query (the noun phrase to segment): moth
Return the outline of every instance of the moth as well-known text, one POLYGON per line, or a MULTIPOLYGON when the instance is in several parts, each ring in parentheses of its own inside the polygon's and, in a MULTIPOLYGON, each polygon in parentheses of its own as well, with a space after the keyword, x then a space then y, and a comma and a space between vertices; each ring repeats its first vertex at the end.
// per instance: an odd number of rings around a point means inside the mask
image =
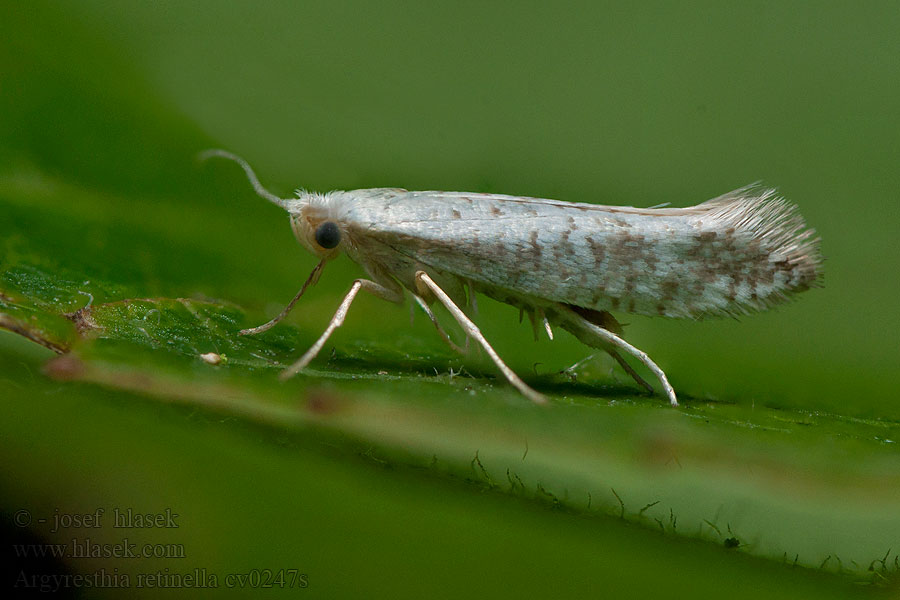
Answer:
POLYGON ((770 189, 753 184, 695 206, 683 208, 641 208, 587 204, 497 194, 426 191, 384 188, 316 193, 298 190, 296 198, 280 198, 265 189, 248 163, 230 152, 211 149, 200 156, 227 158, 241 166, 258 195, 287 210, 296 239, 320 260, 299 291, 281 313, 264 325, 241 331, 242 336, 265 332, 283 319, 310 285, 316 284, 326 263, 343 252, 367 271, 369 279, 355 279, 323 334, 303 356, 281 374, 287 379, 306 367, 343 322, 356 295, 363 290, 389 302, 402 303, 407 291, 432 321, 442 339, 459 351, 430 308, 435 300, 444 306, 469 337, 479 343, 508 381, 533 402, 544 403, 546 398, 526 384, 507 366, 461 306, 474 307, 477 292, 517 307, 531 318, 536 334, 541 324, 552 340, 552 324, 567 330, 583 343, 609 353, 641 387, 654 391, 621 355, 630 354, 655 375, 672 407, 679 404, 664 371, 646 354, 623 339, 622 328, 611 311, 686 319, 740 315, 766 309, 819 284, 822 274, 819 241, 794 207, 770 189))

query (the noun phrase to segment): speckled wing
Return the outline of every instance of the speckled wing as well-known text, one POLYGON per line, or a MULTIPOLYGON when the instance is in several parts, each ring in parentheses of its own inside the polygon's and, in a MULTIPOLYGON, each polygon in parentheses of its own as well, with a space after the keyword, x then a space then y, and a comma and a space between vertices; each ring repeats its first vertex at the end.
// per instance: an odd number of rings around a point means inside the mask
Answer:
POLYGON ((476 283, 476 287, 599 310, 618 310, 641 314, 694 318, 712 315, 730 315, 763 309, 815 284, 820 276, 819 244, 794 208, 769 189, 748 186, 694 207, 651 209, 595 205, 501 195, 446 192, 409 192, 394 189, 346 191, 337 217, 350 234, 352 247, 348 251, 355 260, 383 263, 383 269, 403 279, 407 271, 425 267, 476 283))

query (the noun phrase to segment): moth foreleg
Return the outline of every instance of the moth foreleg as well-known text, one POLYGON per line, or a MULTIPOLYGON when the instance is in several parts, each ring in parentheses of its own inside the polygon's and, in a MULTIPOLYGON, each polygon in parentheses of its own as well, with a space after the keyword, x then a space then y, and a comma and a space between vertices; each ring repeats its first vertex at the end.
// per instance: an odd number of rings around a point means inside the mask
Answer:
POLYGON ((263 325, 252 328, 241 330, 238 334, 244 336, 249 335, 253 335, 264 332, 270 329, 286 317, 309 286, 316 283, 323 268, 326 261, 323 260, 318 263, 302 286, 300 290, 282 311, 279 315, 263 325))
POLYGON ((556 308, 564 326, 583 341, 591 345, 599 343, 600 347, 609 352, 638 383, 652 390, 623 360, 614 349, 609 349, 608 346, 614 346, 632 355, 647 367, 658 378, 671 405, 678 406, 676 395, 665 374, 659 366, 649 358, 647 354, 630 344, 614 333, 591 322, 567 307, 560 305, 556 308), (594 344, 584 338, 594 338, 594 344))
POLYGON ((461 347, 454 342, 452 340, 447 332, 442 327, 438 321, 434 313, 423 299, 419 295, 413 294, 414 299, 426 314, 434 325, 439 334, 452 349, 461 354, 467 354, 467 348, 461 347))
POLYGON ((447 309, 467 334, 478 342, 484 349, 509 382, 528 398, 537 403, 542 404, 546 402, 546 398, 523 382, 502 360, 477 327, 468 317, 432 279, 425 271, 419 271, 415 273, 416 281, 424 284, 447 309))
POLYGON ((399 303, 403 301, 403 294, 398 290, 394 290, 370 280, 356 279, 352 285, 326 329, 317 341, 302 357, 281 373, 281 379, 290 378, 309 364, 321 350, 324 345, 335 329, 343 324, 350 306, 360 290, 365 290, 380 298, 393 302, 399 303))

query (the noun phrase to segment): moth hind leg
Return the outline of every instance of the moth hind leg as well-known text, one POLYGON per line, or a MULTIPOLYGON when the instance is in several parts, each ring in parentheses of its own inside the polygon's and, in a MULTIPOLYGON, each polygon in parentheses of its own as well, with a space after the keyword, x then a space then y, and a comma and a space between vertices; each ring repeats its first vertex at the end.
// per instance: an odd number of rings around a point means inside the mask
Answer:
POLYGON ((636 373, 617 351, 622 350, 635 357, 651 371, 659 380, 667 398, 672 406, 678 406, 676 395, 664 372, 647 354, 625 341, 621 336, 622 327, 610 313, 568 305, 561 304, 556 307, 557 316, 561 325, 584 343, 607 351, 638 384, 652 392, 653 388, 636 373))
MULTIPOLYGON (((592 309, 580 307, 573 305, 567 305, 568 308, 589 322, 620 337, 623 335, 623 327, 615 318, 612 314, 607 311, 599 311, 592 309)), ((645 388, 651 395, 654 391, 653 387, 642 378, 619 353, 614 347, 608 344, 604 344, 602 349, 615 359, 625 372, 640 386, 645 388)))
POLYGON ((639 375, 615 349, 611 348, 604 348, 604 351, 611 355, 628 375, 630 375, 638 385, 646 389, 651 395, 654 391, 654 388, 639 375))

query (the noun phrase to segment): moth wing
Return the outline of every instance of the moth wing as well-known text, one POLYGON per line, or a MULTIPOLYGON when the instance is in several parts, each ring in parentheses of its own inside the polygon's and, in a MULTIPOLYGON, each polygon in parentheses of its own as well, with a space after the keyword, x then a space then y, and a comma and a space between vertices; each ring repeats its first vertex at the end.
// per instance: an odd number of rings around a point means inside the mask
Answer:
POLYGON ((483 291, 506 302, 514 298, 559 302, 597 310, 621 310, 640 314, 685 317, 738 313, 765 308, 795 290, 805 289, 817 276, 818 252, 798 214, 771 190, 746 187, 694 207, 650 209, 583 204, 503 195, 450 192, 375 193, 353 204, 347 217, 360 231, 369 251, 403 279, 411 277, 411 271, 424 267, 472 282, 483 291))

